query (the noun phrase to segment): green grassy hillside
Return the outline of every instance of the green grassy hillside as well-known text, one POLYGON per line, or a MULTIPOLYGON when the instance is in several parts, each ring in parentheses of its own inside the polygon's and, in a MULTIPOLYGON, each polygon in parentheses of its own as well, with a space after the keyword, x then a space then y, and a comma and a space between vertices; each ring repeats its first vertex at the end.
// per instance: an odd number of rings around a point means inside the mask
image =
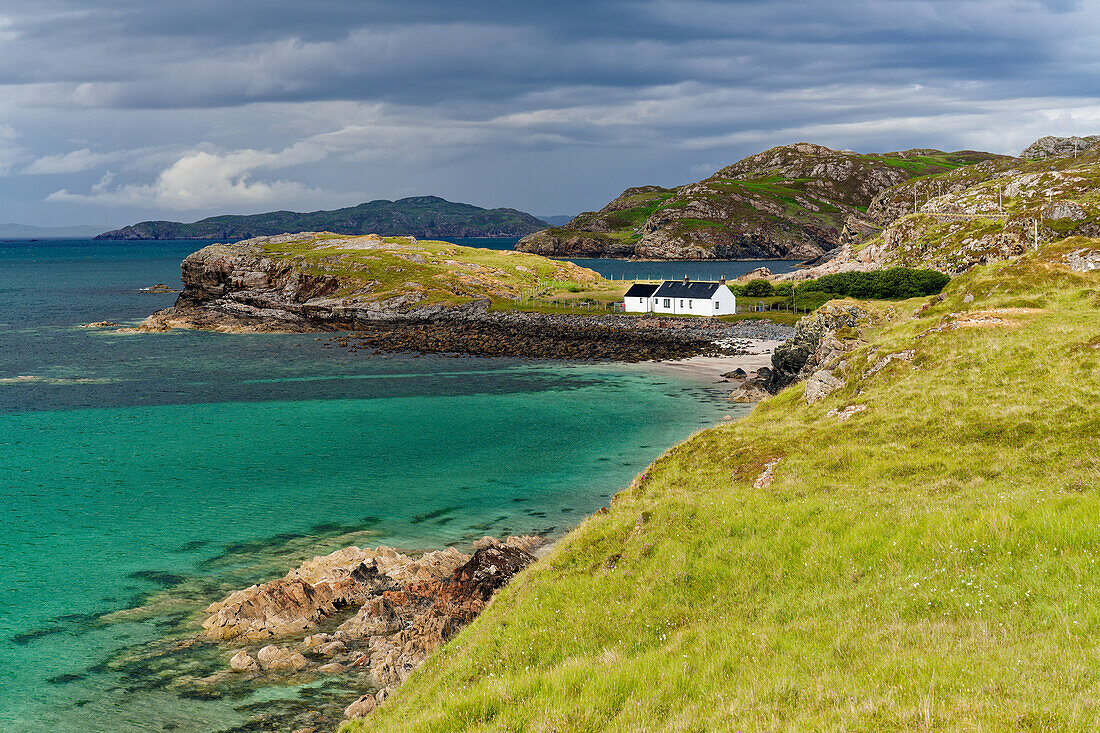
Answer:
POLYGON ((509 307, 518 299, 534 297, 567 305, 568 301, 580 299, 603 302, 619 301, 630 283, 608 281, 595 272, 574 264, 511 251, 469 247, 442 241, 412 239, 404 237, 349 237, 328 233, 304 233, 299 237, 278 237, 261 242, 259 254, 292 266, 295 272, 313 275, 330 275, 339 278, 341 287, 338 297, 354 300, 385 301, 403 297, 421 305, 436 303, 459 304, 487 298, 493 307, 509 307))
POLYGON ((864 214, 877 193, 911 178, 945 172, 984 161, 999 160, 1003 157, 969 150, 950 153, 934 150, 915 150, 868 155, 805 143, 776 147, 724 167, 705 180, 669 189, 649 185, 629 189, 598 211, 582 213, 564 226, 547 229, 524 238, 516 249, 553 256, 598 256, 664 259, 813 258, 838 245, 847 216, 864 214))
POLYGON ((1100 241, 1080 238, 1049 245, 1018 260, 973 269, 931 299, 862 304, 870 314, 842 371, 845 385, 818 404, 807 405, 799 384, 762 403, 744 420, 702 432, 658 460, 603 511, 585 522, 502 592, 480 618, 425 664, 388 702, 350 731, 915 730, 1094 730, 1100 723, 1100 441, 1100 271, 1074 272, 1063 264, 1071 251, 1100 250, 1100 241), (912 358, 881 363, 884 356, 910 350, 912 358), (859 407, 845 420, 835 411, 859 407))

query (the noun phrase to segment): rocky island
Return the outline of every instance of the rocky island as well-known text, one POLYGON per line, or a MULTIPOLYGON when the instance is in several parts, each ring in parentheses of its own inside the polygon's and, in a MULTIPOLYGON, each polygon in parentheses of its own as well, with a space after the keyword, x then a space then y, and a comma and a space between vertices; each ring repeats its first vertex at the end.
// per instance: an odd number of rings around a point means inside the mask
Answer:
POLYGON ((393 235, 425 237, 518 237, 545 227, 544 222, 527 213, 508 208, 485 209, 470 204, 451 202, 436 196, 415 196, 392 201, 381 199, 337 210, 306 212, 278 211, 252 215, 221 215, 190 223, 167 221, 146 221, 97 235, 96 239, 107 240, 209 239, 233 240, 307 230, 324 230, 346 235, 358 235, 377 232, 393 235))
POLYGON ((347 237, 325 232, 305 232, 210 245, 184 259, 181 270, 184 287, 174 306, 151 315, 138 329, 144 331, 195 328, 227 332, 353 332, 336 343, 403 351, 578 359, 611 359, 629 361, 676 358, 723 351, 722 341, 747 337, 783 338, 789 329, 762 322, 726 322, 713 319, 635 317, 612 313, 606 306, 620 300, 627 284, 605 280, 592 270, 530 254, 466 247, 438 241, 421 241, 411 237, 347 237))

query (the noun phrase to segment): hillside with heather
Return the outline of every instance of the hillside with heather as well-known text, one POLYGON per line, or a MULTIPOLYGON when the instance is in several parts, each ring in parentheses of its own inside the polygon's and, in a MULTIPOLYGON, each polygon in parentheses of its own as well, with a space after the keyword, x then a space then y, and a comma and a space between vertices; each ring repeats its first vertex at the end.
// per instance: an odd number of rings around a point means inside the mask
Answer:
POLYGON ((304 213, 280 211, 251 215, 221 215, 190 223, 166 221, 147 221, 100 234, 96 239, 123 240, 206 239, 237 240, 305 231, 324 231, 346 235, 381 234, 385 236, 412 236, 420 238, 467 237, 519 237, 545 227, 545 223, 529 214, 510 208, 486 209, 469 204, 451 202, 435 196, 417 196, 392 201, 377 200, 347 208, 304 213))
POLYGON ((841 244, 846 220, 851 216, 862 217, 877 194, 912 178, 950 171, 984 161, 1000 160, 1003 156, 971 151, 948 153, 936 150, 914 150, 872 155, 833 150, 819 145, 801 143, 778 147, 749 157, 722 169, 707 179, 675 188, 648 186, 631 188, 598 211, 581 213, 566 225, 537 232, 520 240, 517 250, 551 256, 610 257, 653 259, 811 259, 835 250, 841 244))

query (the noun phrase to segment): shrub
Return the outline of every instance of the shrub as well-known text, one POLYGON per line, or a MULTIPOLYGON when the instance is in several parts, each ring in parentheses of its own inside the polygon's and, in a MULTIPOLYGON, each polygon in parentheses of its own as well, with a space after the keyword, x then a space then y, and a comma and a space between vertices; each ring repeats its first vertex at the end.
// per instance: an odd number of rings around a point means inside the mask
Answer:
POLYGON ((770 281, 762 279, 757 279, 749 282, 745 285, 743 291, 745 296, 752 297, 768 297, 773 295, 774 291, 773 285, 770 281))
POLYGON ((885 270, 870 272, 851 272, 831 274, 797 285, 796 296, 801 299, 807 292, 832 293, 839 297, 849 297, 859 299, 893 299, 925 296, 939 293, 949 281, 949 277, 936 271, 897 267, 885 270))

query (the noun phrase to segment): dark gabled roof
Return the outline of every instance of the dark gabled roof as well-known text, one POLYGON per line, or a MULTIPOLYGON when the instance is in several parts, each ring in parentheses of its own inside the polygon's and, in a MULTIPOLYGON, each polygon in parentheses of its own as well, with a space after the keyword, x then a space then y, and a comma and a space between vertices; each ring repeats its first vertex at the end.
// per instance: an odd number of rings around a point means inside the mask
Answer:
POLYGON ((650 297, 660 286, 656 284, 650 284, 638 283, 632 285, 625 294, 624 297, 650 297))
POLYGON ((686 283, 682 281, 665 281, 651 297, 705 299, 709 300, 719 287, 724 285, 720 282, 690 281, 686 283))

